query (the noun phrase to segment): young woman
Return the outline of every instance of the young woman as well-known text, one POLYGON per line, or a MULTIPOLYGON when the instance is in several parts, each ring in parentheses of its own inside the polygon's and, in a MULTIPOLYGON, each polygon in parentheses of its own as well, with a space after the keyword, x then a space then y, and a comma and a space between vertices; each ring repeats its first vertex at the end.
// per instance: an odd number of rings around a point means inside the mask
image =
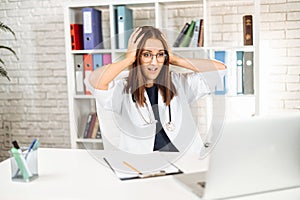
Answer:
MULTIPOLYGON (((128 42, 128 50, 125 59, 102 67, 93 72, 85 82, 92 92, 96 99, 97 103, 97 107, 114 112, 114 122, 118 128, 120 136, 120 141, 119 148, 132 153, 148 153, 154 151, 200 151, 203 145, 195 123, 190 112, 189 104, 210 92, 201 73, 201 72, 227 69, 222 63, 213 60, 195 59, 185 59, 174 55, 170 49, 165 36, 160 30, 150 26, 144 26, 136 29, 132 34, 128 42), (192 70, 193 72, 186 74, 177 73, 170 71, 170 64, 192 70), (124 73, 127 74, 122 78, 117 78, 117 76, 124 73), (130 69, 123 72, 128 67, 130 69)), ((110 133, 105 133, 108 138, 110 133)))

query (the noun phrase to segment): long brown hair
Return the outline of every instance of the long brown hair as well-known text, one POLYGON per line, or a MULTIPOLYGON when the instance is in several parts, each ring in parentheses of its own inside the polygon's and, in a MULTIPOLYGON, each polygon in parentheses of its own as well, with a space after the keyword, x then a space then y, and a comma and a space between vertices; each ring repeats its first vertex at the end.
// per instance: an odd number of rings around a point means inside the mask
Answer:
POLYGON ((127 84, 125 88, 125 92, 133 94, 132 95, 133 100, 141 106, 142 106, 146 103, 146 99, 144 95, 146 80, 142 73, 141 66, 140 57, 144 46, 147 40, 151 38, 153 39, 157 39, 161 41, 166 54, 167 55, 162 68, 154 83, 158 85, 158 89, 161 94, 163 98, 164 103, 169 106, 172 99, 176 94, 176 90, 171 78, 169 68, 169 58, 167 50, 168 48, 167 42, 164 38, 161 31, 151 26, 143 26, 137 38, 143 37, 137 46, 136 56, 136 60, 129 68, 129 75, 127 79, 127 84))

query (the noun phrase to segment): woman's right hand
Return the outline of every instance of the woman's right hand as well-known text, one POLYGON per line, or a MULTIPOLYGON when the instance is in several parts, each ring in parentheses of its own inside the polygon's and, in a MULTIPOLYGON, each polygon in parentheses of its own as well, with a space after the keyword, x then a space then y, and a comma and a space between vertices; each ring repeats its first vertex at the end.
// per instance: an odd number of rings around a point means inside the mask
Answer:
POLYGON ((136 56, 137 46, 142 38, 142 34, 140 37, 140 34, 142 29, 143 28, 139 27, 138 28, 134 30, 130 37, 128 41, 128 47, 126 55, 126 59, 129 59, 131 64, 135 62, 136 58, 136 56))

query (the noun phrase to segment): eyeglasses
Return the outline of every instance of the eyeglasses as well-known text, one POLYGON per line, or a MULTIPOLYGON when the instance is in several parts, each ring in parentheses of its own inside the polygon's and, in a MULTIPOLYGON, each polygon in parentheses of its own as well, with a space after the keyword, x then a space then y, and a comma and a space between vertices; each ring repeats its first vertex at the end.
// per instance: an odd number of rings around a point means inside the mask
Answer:
POLYGON ((148 52, 143 52, 145 53, 142 53, 141 57, 143 62, 148 63, 150 63, 155 55, 157 62, 161 62, 160 63, 164 62, 166 57, 167 57, 167 54, 164 52, 160 52, 156 54, 152 54, 148 52))

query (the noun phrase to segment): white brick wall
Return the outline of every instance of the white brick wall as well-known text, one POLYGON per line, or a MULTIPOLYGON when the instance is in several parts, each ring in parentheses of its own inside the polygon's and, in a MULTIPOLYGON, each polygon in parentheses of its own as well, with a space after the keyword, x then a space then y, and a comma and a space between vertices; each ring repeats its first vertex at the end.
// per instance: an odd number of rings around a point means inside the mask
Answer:
MULTIPOLYGON (((3 128, 3 122, 11 122, 12 134, 12 140, 18 140, 20 144, 26 146, 30 144, 31 140, 35 137, 39 138, 43 147, 70 147, 67 92, 67 85, 65 57, 63 15, 63 1, 56 0, 46 1, 33 0, 29 1, 11 1, 5 0, 0 2, 0 17, 1 21, 10 26, 16 33, 17 41, 9 34, 1 32, 0 43, 13 47, 17 52, 19 59, 18 61, 7 52, 1 50, 1 57, 6 63, 11 81, 9 82, 4 78, 0 78, 0 128, 3 128)), ((8 148, 3 146, 4 136, 0 130, 1 137, 0 152, 0 160, 8 156, 7 152, 8 148)))
MULTIPOLYGON (((1 32, 0 44, 12 46, 16 51, 19 57, 18 61, 7 52, 1 50, 1 56, 6 62, 11 81, 9 82, 4 78, 0 78, 0 129, 3 129, 3 122, 10 122, 12 126, 12 139, 16 139, 23 145, 28 145, 34 137, 38 137, 41 141, 43 147, 70 147, 67 93, 67 81, 66 72, 64 38, 63 5, 66 1, 56 0, 2 0, 0 4, 0 19, 16 32, 17 40, 14 40, 12 36, 1 32)), ((264 79, 265 87, 272 90, 265 90, 263 97, 267 107, 265 111, 272 112, 287 110, 300 111, 300 60, 299 56, 300 44, 300 2, 296 0, 261 0, 261 44, 268 44, 261 50, 264 66, 259 66, 267 70, 264 79)), ((229 24, 223 28, 231 27, 229 31, 235 31, 240 28, 230 23, 236 23, 234 15, 246 14, 249 10, 246 5, 225 10, 217 10, 220 15, 215 17, 216 23, 224 21, 229 24)), ((179 31, 185 22, 184 13, 200 12, 188 6, 188 11, 182 11, 170 10, 167 16, 177 20, 171 20, 169 25, 179 31), (182 21, 178 27, 173 22, 178 20, 182 21)), ((228 30, 223 34, 215 33, 217 42, 231 42, 232 32, 228 35, 228 30)), ((7 148, 1 143, 0 148, 0 160, 7 156, 7 148)), ((4 136, 0 130, 0 142, 4 140, 4 136)), ((146 13, 138 11, 135 15, 142 15, 146 13)), ((137 23, 143 23, 143 17, 137 23)))
POLYGON ((259 67, 267 69, 268 73, 264 74, 265 83, 264 87, 271 90, 264 89, 264 94, 263 94, 265 110, 269 113, 281 111, 300 111, 300 58, 299 54, 300 40, 300 25, 299 21, 300 11, 300 1, 280 0, 275 0, 271 1, 263 0, 262 2, 261 19, 261 39, 262 43, 267 44, 261 51, 261 58, 264 65, 259 67))

